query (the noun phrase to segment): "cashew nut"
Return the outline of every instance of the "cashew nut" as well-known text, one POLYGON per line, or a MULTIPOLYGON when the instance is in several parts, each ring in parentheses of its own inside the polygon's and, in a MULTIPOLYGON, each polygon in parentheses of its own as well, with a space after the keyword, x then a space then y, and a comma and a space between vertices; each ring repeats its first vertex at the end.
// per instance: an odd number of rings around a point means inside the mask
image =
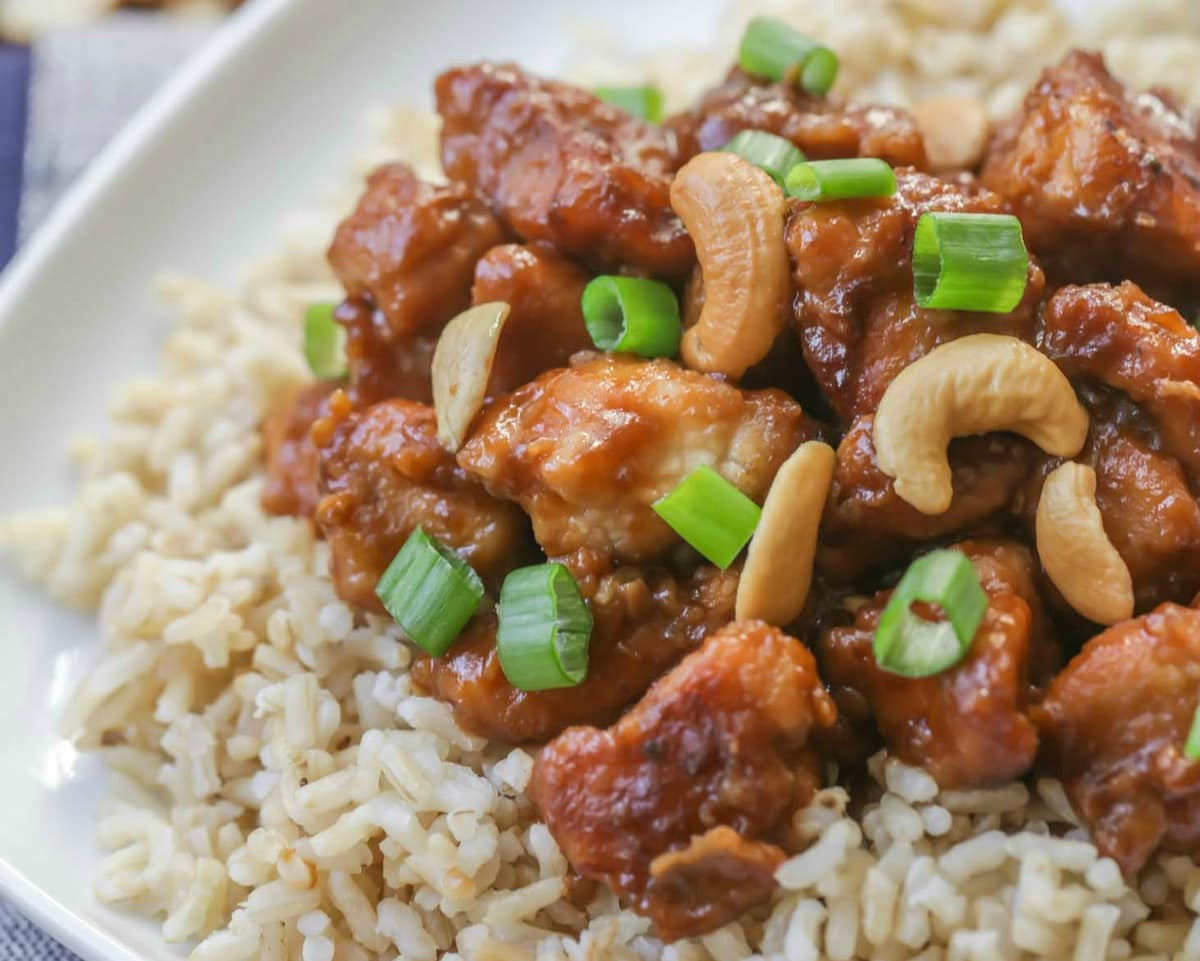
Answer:
POLYGON ((1064 374, 1047 357, 1016 337, 978 333, 943 344, 905 368, 886 389, 875 416, 874 437, 878 467, 893 480, 897 495, 924 514, 943 514, 951 505, 953 490, 947 447, 953 437, 997 431, 1010 431, 1021 434, 1052 455, 1072 458, 1082 449, 1088 430, 1088 417, 1064 374))
POLYGON ((737 378, 767 355, 784 322, 781 306, 791 294, 790 268, 784 237, 786 203, 781 189, 767 173, 732 153, 712 152, 697 155, 676 174, 670 189, 670 202, 693 238, 704 283, 704 302, 698 322, 684 333, 681 346, 682 359, 692 369, 721 373, 737 378))
POLYGON ((802 612, 809 592, 819 527, 833 478, 836 456, 832 447, 820 442, 807 442, 799 447, 781 466, 768 492, 740 579, 735 602, 735 616, 738 621, 756 619, 778 626, 789 624, 802 612))
POLYGON ((1092 468, 1075 463, 1063 463, 1046 478, 1036 512, 1036 538, 1039 557, 1047 575, 1073 609, 1091 621, 1107 626, 1132 617, 1135 601, 1131 575, 1127 566, 1107 536, 1095 499, 1096 475, 1092 468))
POLYGON ((470 426, 482 406, 491 374, 500 337, 510 311, 509 305, 501 302, 479 304, 460 313, 446 324, 435 348, 431 368, 432 393, 437 421, 439 442, 452 453, 460 448, 470 426))
POLYGON ((929 169, 935 172, 973 169, 981 162, 991 128, 985 106, 977 97, 947 96, 923 101, 914 107, 913 116, 924 140, 929 169))

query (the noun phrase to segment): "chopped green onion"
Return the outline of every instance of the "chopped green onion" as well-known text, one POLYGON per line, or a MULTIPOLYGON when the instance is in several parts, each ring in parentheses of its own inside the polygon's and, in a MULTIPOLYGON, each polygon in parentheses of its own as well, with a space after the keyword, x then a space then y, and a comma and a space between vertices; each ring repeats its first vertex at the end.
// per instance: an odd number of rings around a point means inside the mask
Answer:
POLYGON ((788 194, 801 200, 813 202, 892 196, 896 191, 895 171, 885 162, 875 157, 805 162, 792 167, 785 178, 785 188, 788 194))
POLYGON ((800 75, 800 83, 803 90, 813 95, 825 95, 833 86, 839 70, 839 60, 835 52, 823 46, 814 50, 804 62, 800 75))
POLYGON ((334 317, 335 305, 327 303, 311 304, 305 311, 304 324, 304 352, 307 363, 314 374, 320 379, 337 379, 345 376, 347 372, 345 352, 345 331, 334 317))
POLYGON ((912 678, 931 676, 950 668, 966 656, 987 608, 987 598, 973 565, 963 553, 952 550, 935 550, 913 562, 896 587, 877 625, 873 647, 876 660, 881 667, 893 673, 912 678), (911 605, 917 601, 939 605, 948 619, 942 621, 929 621, 912 612, 911 605))
POLYGON ((602 350, 633 353, 645 357, 670 357, 678 352, 682 331, 678 301, 673 290, 666 284, 648 279, 608 275, 595 277, 586 287, 582 296, 581 305, 587 329, 594 343, 602 350))
POLYGON ((588 646, 593 623, 591 614, 570 571, 560 563, 548 563, 515 570, 504 581, 500 594, 497 651, 502 671, 512 686, 525 691, 536 691, 578 685, 587 676, 588 646))
POLYGON ((913 250, 914 293, 919 306, 925 308, 1007 313, 1015 309, 1024 296, 1029 262, 1019 220, 1012 215, 933 212, 922 214, 916 227, 913 250))
POLYGON ((652 123, 660 123, 663 118, 663 98, 660 90, 652 86, 606 86, 595 88, 593 92, 600 99, 624 110, 634 116, 652 123))
POLYGON ((702 466, 695 469, 673 490, 652 505, 654 511, 688 543, 711 562, 724 570, 728 567, 750 540, 761 516, 761 508, 731 483, 710 467, 702 466))
POLYGON ((798 80, 803 89, 810 94, 822 95, 832 87, 838 68, 838 59, 834 53, 814 40, 794 30, 784 22, 773 18, 755 17, 748 23, 740 43, 738 57, 739 65, 746 73, 776 81, 793 82, 798 80))
POLYGON ((721 149, 733 153, 754 164, 769 173, 782 187, 786 173, 805 159, 804 154, 788 140, 764 131, 746 130, 739 133, 721 149))
POLYGON ((375 592, 385 608, 413 643, 435 658, 445 653, 477 610, 484 595, 484 585, 473 568, 452 551, 418 527, 414 530, 378 581, 375 592))
POLYGON ((1194 716, 1192 724, 1185 744, 1184 753, 1188 758, 1195 760, 1200 758, 1200 707, 1198 707, 1194 716))

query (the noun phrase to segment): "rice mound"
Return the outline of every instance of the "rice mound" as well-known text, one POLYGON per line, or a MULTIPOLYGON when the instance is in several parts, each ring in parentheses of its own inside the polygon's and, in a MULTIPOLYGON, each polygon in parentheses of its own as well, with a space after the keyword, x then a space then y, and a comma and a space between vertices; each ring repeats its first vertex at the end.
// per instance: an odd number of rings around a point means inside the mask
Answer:
MULTIPOLYGON (((795 820, 811 846, 781 866, 773 904, 706 937, 665 946, 608 891, 573 885, 565 859, 524 793, 534 761, 527 751, 498 749, 459 729, 447 707, 412 690, 409 650, 389 620, 353 610, 336 598, 329 579, 327 550, 305 521, 267 516, 261 508, 261 422, 307 374, 299 346, 303 306, 339 293, 322 255, 334 223, 355 197, 362 172, 383 159, 404 158, 436 177, 435 125, 429 117, 398 111, 382 117, 379 140, 330 202, 295 218, 278 254, 250 267, 236 297, 186 277, 164 281, 161 293, 179 314, 158 375, 127 383, 112 402, 110 436, 75 444, 81 487, 71 506, 0 523, 0 543, 24 572, 64 602, 98 612, 106 649, 62 718, 62 733, 105 758, 114 784, 97 829, 105 856, 95 886, 100 901, 161 920, 165 940, 194 943, 193 961, 391 961, 580 961, 584 959, 958 961, 1200 959, 1200 870, 1188 857, 1159 855, 1130 889, 1112 860, 1100 857, 1053 779, 984 790, 940 792, 928 774, 878 754, 868 765, 879 798, 852 817, 844 789, 826 788, 795 820)), ((1079 39, 1044 2, 885 0, 762 4, 830 39, 842 50, 846 91, 903 100, 952 89, 1010 107, 1010 87, 1025 89, 1037 67, 1079 39)), ((1141 86, 1165 80, 1200 102, 1200 43, 1184 4, 1123 4, 1166 32, 1145 42, 1111 34, 1105 44, 1122 75, 1141 86)), ((725 60, 682 55, 641 67, 683 100, 725 60)), ((582 67, 612 78, 622 67, 595 61, 582 67)), ((1104 40, 1097 21, 1082 42, 1104 40)))

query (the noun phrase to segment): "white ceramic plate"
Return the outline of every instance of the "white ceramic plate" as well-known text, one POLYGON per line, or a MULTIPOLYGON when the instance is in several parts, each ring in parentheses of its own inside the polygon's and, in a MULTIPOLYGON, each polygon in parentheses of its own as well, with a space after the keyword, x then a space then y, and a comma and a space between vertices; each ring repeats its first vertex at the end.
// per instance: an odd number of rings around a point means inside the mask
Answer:
MULTIPOLYGON (((72 435, 103 428, 104 399, 119 382, 153 368, 167 323, 149 295, 154 275, 166 266, 219 282, 231 282, 238 262, 269 249, 284 213, 321 194, 367 137, 362 118, 370 107, 397 101, 427 104, 432 76, 447 63, 482 58, 517 58, 538 70, 561 68, 569 48, 570 24, 598 14, 595 3, 580 0, 253 0, 133 122, 7 271, 0 287, 0 509, 8 512, 64 502, 71 488, 64 452, 72 435)), ((54 734, 54 719, 99 645, 91 620, 62 610, 0 568, 0 887, 30 917, 89 961, 177 958, 180 953, 162 946, 157 926, 101 908, 90 893, 97 860, 93 823, 105 780, 96 762, 79 758, 54 734)), ((722 0, 690 0, 683 20, 676 0, 630 0, 605 6, 603 16, 614 32, 644 49, 659 43, 701 43, 715 22, 722 0)))

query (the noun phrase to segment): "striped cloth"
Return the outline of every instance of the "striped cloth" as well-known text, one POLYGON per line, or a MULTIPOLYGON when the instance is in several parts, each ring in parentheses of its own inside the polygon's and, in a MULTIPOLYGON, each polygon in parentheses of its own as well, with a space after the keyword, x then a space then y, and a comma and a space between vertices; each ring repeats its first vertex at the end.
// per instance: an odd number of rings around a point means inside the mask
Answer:
MULTIPOLYGON (((99 24, 55 32, 37 41, 31 49, 0 44, 0 267, 7 262, 18 243, 36 228, 67 188, 117 130, 165 78, 213 29, 212 23, 131 13, 116 15, 99 24)), ((0 900, 0 961, 77 961, 76 957, 0 900)))

